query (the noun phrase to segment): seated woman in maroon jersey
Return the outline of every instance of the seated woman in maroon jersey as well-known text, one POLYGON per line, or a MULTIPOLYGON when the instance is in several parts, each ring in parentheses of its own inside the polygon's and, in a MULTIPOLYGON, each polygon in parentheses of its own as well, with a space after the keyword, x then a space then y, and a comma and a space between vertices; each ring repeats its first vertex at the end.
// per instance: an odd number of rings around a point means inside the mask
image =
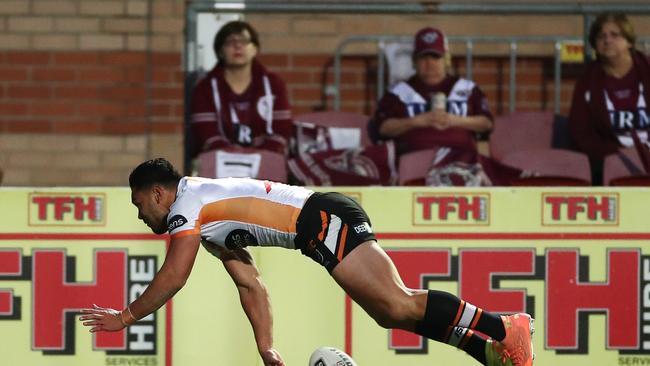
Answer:
POLYGON ((214 50, 218 61, 216 66, 198 83, 193 92, 191 126, 193 138, 192 144, 192 158, 204 151, 236 146, 253 147, 287 154, 290 138, 293 133, 290 107, 285 84, 277 75, 269 71, 256 59, 260 46, 258 34, 252 26, 243 21, 233 21, 223 26, 217 34, 214 41, 214 50))
POLYGON ((487 106, 487 98, 475 82, 450 74, 451 65, 446 38, 440 30, 429 27, 419 30, 415 36, 412 58, 416 74, 407 80, 395 84, 380 100, 375 114, 369 122, 369 133, 376 140, 391 140, 395 142, 399 155, 419 150, 433 149, 437 151, 426 181, 427 185, 453 185, 457 186, 492 185, 507 185, 513 179, 518 178, 521 172, 502 165, 478 154, 476 143, 477 133, 488 133, 493 127, 493 117, 487 106))
POLYGON ((619 148, 633 146, 637 136, 642 144, 648 141, 647 130, 650 125, 646 106, 650 99, 650 65, 646 57, 634 48, 635 40, 635 33, 632 25, 624 14, 601 14, 592 25, 589 34, 589 42, 596 51, 597 60, 587 65, 584 75, 578 80, 575 86, 569 120, 570 135, 576 147, 587 154, 590 158, 592 173, 592 184, 602 185, 603 161, 606 156, 617 152, 619 148))
POLYGON ((414 42, 413 59, 416 74, 406 81, 397 83, 385 94, 379 102, 377 110, 369 126, 370 133, 377 139, 385 140, 392 139, 396 142, 398 154, 440 146, 447 146, 470 150, 476 150, 475 134, 492 130, 493 118, 487 106, 487 99, 476 83, 450 74, 451 65, 446 38, 440 30, 428 27, 417 32, 414 42), (433 105, 438 97, 441 103, 437 107, 433 105))

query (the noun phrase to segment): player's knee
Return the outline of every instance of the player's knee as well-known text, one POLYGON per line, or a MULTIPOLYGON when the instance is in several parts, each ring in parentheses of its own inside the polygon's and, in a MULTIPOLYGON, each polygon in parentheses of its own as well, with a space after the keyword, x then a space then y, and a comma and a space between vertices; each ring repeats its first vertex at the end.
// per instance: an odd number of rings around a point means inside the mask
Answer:
POLYGON ((402 324, 409 319, 408 312, 406 311, 406 307, 399 303, 395 302, 391 302, 382 304, 372 316, 379 326, 388 329, 401 328, 402 324))

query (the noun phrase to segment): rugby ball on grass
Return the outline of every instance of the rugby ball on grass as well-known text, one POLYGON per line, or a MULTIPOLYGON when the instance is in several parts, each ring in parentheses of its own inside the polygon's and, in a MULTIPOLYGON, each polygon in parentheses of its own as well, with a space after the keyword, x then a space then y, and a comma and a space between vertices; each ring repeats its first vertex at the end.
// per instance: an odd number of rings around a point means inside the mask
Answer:
POLYGON ((310 358, 309 362, 309 366, 358 366, 351 357, 344 352, 338 349, 331 347, 320 347, 313 352, 310 358))

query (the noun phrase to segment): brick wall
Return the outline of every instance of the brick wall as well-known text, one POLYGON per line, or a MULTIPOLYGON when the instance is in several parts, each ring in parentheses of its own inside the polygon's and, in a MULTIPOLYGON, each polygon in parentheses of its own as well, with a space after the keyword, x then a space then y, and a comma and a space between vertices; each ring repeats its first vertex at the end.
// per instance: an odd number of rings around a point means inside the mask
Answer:
POLYGON ((183 74, 181 64, 182 34, 184 5, 183 1, 167 0, 146 1, 138 0, 79 1, 22 0, 0 2, 0 120, 0 166, 4 171, 4 185, 126 185, 129 170, 148 157, 163 155, 182 168, 183 74))
MULTIPOLYGON (((183 90, 182 56, 184 18, 186 2, 181 0, 4 0, 0 2, 0 168, 5 171, 3 185, 124 185, 129 171, 138 162, 154 156, 164 156, 182 168, 183 90)), ((250 14, 246 17, 261 33, 263 62, 287 81, 295 114, 332 108, 332 97, 326 94, 327 86, 333 83, 333 55, 338 43, 350 34, 392 34, 411 35, 422 26, 435 24, 451 35, 480 34, 505 35, 552 35, 581 36, 583 19, 578 16, 534 16, 380 15, 284 14, 262 15, 250 14)), ((373 44, 348 47, 343 61, 342 84, 342 109, 370 114, 374 111, 376 92, 376 50, 373 44)), ((552 76, 549 72, 548 52, 536 46, 520 48, 524 58, 519 59, 517 109, 552 109, 552 76)), ((474 76, 488 96, 494 111, 499 114, 508 110, 508 66, 506 49, 485 46, 475 48, 474 76)), ((562 110, 566 112, 576 70, 563 70, 562 110)), ((633 16, 639 35, 650 35, 648 16, 633 16)), ((463 50, 454 48, 455 66, 463 73, 463 50)))
POLYGON ((180 55, 176 53, 159 53, 150 54, 139 51, 85 51, 65 52, 43 51, 0 51, 0 76, 2 80, 2 92, 0 133, 71 133, 116 135, 154 133, 178 133, 182 129, 177 123, 183 116, 182 91, 183 74, 180 70, 180 55))
MULTIPOLYGON (((333 58, 332 54, 314 54, 274 55, 267 54, 260 56, 260 61, 283 78, 287 85, 294 115, 318 110, 333 109, 333 97, 326 93, 327 86, 334 84, 333 58)), ((374 110, 376 91, 376 57, 367 55, 344 56, 342 60, 341 85, 342 101, 341 106, 343 110, 369 114, 374 110)))
POLYGON ((71 185, 102 184, 123 185, 130 169, 155 151, 150 140, 170 136, 177 136, 176 148, 167 148, 156 152, 171 155, 173 160, 183 160, 172 155, 180 154, 183 108, 183 74, 180 69, 180 54, 167 52, 148 53, 140 51, 2 51, 0 55, 1 98, 0 103, 0 164, 5 167, 5 184, 71 185))

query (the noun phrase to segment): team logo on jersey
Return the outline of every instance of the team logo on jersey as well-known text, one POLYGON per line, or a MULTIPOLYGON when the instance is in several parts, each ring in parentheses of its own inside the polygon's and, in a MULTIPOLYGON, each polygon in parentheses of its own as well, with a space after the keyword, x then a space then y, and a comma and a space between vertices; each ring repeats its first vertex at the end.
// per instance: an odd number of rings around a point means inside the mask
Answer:
POLYGON ((249 231, 241 229, 235 229, 229 233, 226 237, 225 242, 226 247, 231 250, 240 249, 249 246, 259 246, 257 239, 249 231))
POLYGON ((372 229, 368 223, 366 222, 363 223, 359 225, 355 226, 354 225, 354 229, 357 234, 360 234, 364 232, 372 233, 372 229))
POLYGON ((252 130, 249 126, 242 124, 236 124, 234 129, 235 131, 236 139, 241 145, 248 146, 252 144, 252 130))
POLYGON ((469 96, 471 94, 471 90, 469 89, 462 89, 464 90, 460 90, 456 91, 456 94, 461 97, 465 98, 469 96))
POLYGON ((257 113, 264 119, 266 119, 266 116, 271 112, 272 112, 273 105, 273 101, 274 99, 272 95, 266 95, 259 98, 257 103, 256 105, 257 113))
POLYGON ((183 225, 189 221, 183 216, 179 214, 180 215, 175 215, 170 219, 168 221, 168 230, 171 231, 183 225))

